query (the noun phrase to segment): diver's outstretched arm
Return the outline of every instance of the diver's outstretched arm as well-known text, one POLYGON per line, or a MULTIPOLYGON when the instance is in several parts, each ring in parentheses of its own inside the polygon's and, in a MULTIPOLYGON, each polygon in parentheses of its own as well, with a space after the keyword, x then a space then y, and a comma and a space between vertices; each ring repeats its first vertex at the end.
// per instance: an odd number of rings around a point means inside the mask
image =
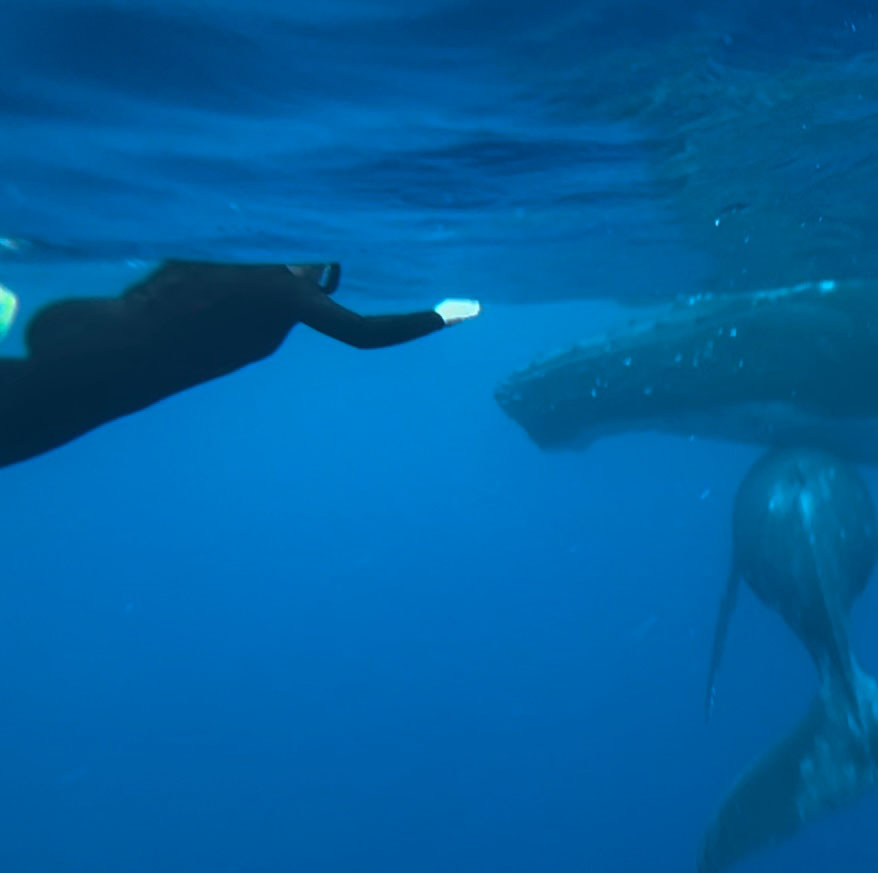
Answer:
POLYGON ((382 348, 407 342, 427 335, 445 327, 476 316, 480 311, 479 303, 472 301, 446 300, 432 310, 404 314, 363 316, 338 304, 322 291, 301 290, 297 302, 297 318, 302 323, 328 336, 360 349, 382 348))

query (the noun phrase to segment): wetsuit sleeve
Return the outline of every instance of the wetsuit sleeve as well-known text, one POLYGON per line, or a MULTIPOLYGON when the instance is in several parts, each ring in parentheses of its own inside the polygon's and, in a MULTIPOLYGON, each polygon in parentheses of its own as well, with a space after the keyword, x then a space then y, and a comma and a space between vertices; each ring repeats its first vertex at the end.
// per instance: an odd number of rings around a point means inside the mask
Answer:
POLYGON ((443 328, 445 324, 441 316, 431 310, 405 314, 362 316, 340 305, 321 292, 306 291, 300 294, 297 303, 297 317, 300 322, 328 336, 360 349, 372 349, 396 345, 420 338, 443 328))

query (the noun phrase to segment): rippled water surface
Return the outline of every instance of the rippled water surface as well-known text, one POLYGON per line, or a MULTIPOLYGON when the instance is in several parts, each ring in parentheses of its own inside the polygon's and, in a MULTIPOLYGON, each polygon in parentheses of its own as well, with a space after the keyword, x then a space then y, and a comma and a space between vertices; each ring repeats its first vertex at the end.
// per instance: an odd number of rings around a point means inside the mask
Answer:
POLYGON ((378 296, 456 288, 488 298, 518 301, 576 297, 650 298, 702 288, 741 289, 823 277, 876 274, 876 111, 878 107, 877 23, 868 2, 699 2, 657 7, 646 2, 546 2, 354 0, 327 4, 262 2, 14 2, 5 6, 0 48, 6 73, 0 81, 0 235, 7 237, 5 260, 161 258, 170 255, 233 259, 341 259, 351 286, 378 296))

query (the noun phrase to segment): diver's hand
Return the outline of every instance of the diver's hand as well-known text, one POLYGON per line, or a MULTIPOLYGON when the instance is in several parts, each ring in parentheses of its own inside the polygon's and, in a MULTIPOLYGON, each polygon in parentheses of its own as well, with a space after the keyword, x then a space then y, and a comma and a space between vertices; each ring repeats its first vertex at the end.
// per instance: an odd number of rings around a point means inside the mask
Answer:
POLYGON ((481 306, 479 302, 475 300, 463 299, 446 299, 437 305, 433 310, 443 318, 446 326, 454 325, 462 321, 471 319, 479 315, 481 311, 481 306))

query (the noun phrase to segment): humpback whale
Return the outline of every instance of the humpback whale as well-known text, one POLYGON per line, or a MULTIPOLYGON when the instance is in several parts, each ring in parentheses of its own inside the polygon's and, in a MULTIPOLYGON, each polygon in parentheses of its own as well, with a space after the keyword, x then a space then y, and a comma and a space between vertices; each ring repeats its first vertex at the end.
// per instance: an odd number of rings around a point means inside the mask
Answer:
POLYGON ((708 681, 708 708, 740 579, 744 579, 762 603, 777 612, 810 654, 819 674, 819 694, 799 726, 747 770, 731 790, 708 827, 698 857, 698 873, 719 873, 752 853, 790 837, 810 821, 853 800, 878 782, 878 684, 858 665, 848 642, 847 617, 854 600, 864 591, 878 554, 875 509, 866 485, 853 467, 830 453, 808 449, 778 449, 760 458, 745 476, 736 497, 733 518, 733 552, 732 567, 718 617, 708 681))
POLYGON ((878 392, 872 389, 878 378, 878 281, 824 281, 731 296, 696 295, 668 306, 659 315, 636 320, 612 334, 588 340, 568 350, 551 354, 506 378, 494 391, 498 404, 543 450, 582 448, 605 436, 629 431, 648 430, 729 440, 771 447, 811 445, 862 463, 878 464, 878 392))

